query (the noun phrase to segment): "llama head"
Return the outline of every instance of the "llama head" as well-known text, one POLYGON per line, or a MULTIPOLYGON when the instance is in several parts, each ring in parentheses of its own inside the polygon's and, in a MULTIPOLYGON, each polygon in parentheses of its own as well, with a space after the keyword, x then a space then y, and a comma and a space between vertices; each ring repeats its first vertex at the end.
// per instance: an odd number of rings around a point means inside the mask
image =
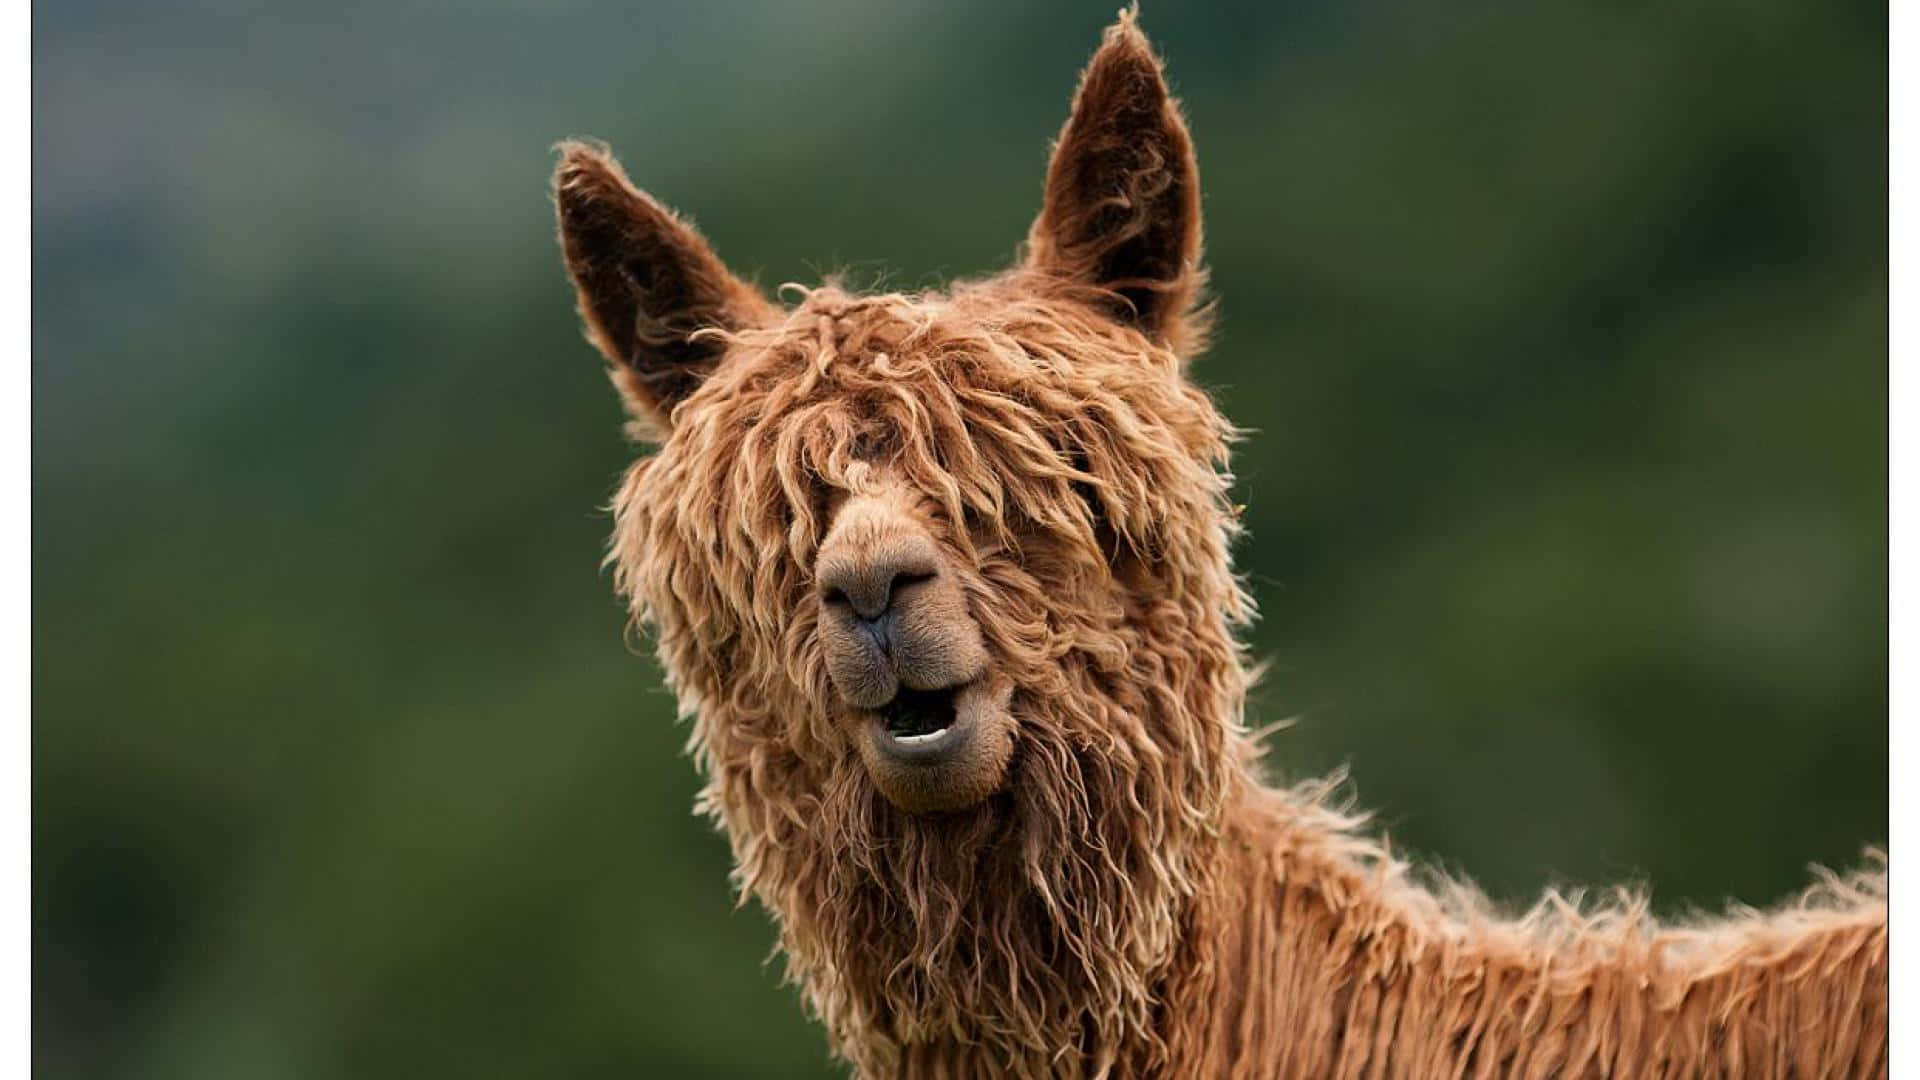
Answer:
POLYGON ((582 315, 650 452, 630 468, 617 494, 611 563, 638 622, 652 630, 708 780, 703 802, 729 833, 743 885, 769 903, 793 966, 840 1041, 907 1052, 944 1031, 1059 1047, 1059 1034, 1146 1023, 1152 975, 1169 961, 1181 898, 1193 892, 1238 760, 1243 667, 1232 629, 1250 613, 1226 556, 1235 526, 1224 469, 1232 430, 1185 372, 1204 335, 1197 170, 1186 129, 1146 40, 1125 13, 1090 63, 1056 146, 1024 257, 1006 273, 927 294, 854 296, 829 283, 779 305, 729 272, 692 227, 634 187, 603 150, 568 144, 555 178, 560 230, 582 315))

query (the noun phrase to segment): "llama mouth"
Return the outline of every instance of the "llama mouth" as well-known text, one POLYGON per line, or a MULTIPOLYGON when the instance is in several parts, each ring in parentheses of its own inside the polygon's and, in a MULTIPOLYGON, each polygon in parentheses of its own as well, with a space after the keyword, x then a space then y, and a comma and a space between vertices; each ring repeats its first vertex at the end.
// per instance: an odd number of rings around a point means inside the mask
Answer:
POLYGON ((880 710, 880 723, 889 741, 899 748, 910 750, 929 749, 942 742, 952 733, 958 719, 956 704, 959 686, 939 690, 914 690, 902 688, 893 701, 880 710))
POLYGON ((857 740, 858 751, 868 773, 883 796, 897 808, 914 814, 959 811, 977 804, 1002 785, 1012 750, 1014 722, 1010 708, 1012 688, 1010 681, 985 673, 971 681, 939 690, 900 689, 893 700, 870 712, 857 740))

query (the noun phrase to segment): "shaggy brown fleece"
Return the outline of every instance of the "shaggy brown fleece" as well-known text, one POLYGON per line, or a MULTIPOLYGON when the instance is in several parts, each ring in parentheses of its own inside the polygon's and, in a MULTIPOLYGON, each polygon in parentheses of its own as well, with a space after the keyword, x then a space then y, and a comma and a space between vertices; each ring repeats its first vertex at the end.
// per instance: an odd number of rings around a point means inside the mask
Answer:
POLYGON ((638 623, 652 630, 707 782, 701 802, 732 842, 739 888, 773 913, 789 970, 839 1052, 866 1076, 1871 1076, 1887 1071, 1885 866, 1823 881, 1780 909, 1662 927, 1630 893, 1591 907, 1551 894, 1524 917, 1500 918, 1465 885, 1441 879, 1422 885, 1327 797, 1331 784, 1285 791, 1263 784, 1242 715, 1250 671, 1237 637, 1253 608, 1228 559, 1237 526, 1226 468, 1234 430, 1184 371, 1204 339, 1198 173, 1187 131, 1145 38, 1124 12, 1091 63, 1057 147, 1026 258, 1010 272, 934 294, 855 296, 827 284, 777 306, 727 272, 694 230, 634 187, 601 149, 568 144, 555 182, 563 240, 585 319, 638 423, 659 445, 620 484, 610 562, 638 623), (1010 703, 1011 754, 979 758, 948 813, 911 813, 883 794, 853 734, 872 719, 837 692, 822 645, 816 559, 845 497, 890 492, 902 521, 932 537, 1010 703))

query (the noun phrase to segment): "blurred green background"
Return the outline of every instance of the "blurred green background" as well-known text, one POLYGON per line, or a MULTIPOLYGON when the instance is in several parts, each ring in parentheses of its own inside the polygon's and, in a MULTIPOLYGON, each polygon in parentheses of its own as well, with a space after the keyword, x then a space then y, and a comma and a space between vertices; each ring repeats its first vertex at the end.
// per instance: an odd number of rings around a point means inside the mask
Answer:
MULTIPOLYGON (((267 5, 97 1, 34 5, 34 1039, 45 1077, 792 1076, 830 1073, 822 1039, 778 980, 764 914, 731 906, 725 844, 689 811, 696 780, 644 641, 629 645, 600 560, 610 486, 627 459, 616 402, 570 311, 545 190, 556 138, 605 137, 641 184, 698 219, 730 262, 769 285, 837 268, 906 288, 1002 266, 1036 208, 1048 142, 1116 0, 1068 4, 393 2, 267 5)), ((1265 613, 1255 644, 1274 664, 1252 722, 1303 717, 1271 741, 1273 765, 1292 778, 1347 764, 1398 843, 1522 900, 1547 883, 1652 879, 1661 909, 1774 899, 1803 882, 1808 860, 1847 864, 1886 833, 1886 9, 1837 3, 1149 3, 1143 23, 1167 56, 1199 142, 1222 335, 1196 372, 1254 434, 1238 459, 1251 536, 1239 554, 1265 613)))

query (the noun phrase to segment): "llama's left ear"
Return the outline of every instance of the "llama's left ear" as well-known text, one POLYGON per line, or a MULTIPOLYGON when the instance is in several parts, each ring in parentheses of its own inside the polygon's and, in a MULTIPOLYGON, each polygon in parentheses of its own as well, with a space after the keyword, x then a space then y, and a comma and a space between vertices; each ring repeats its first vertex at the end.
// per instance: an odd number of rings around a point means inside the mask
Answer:
POLYGON ((717 365, 725 346, 716 333, 747 328, 770 319, 771 307, 757 290, 731 273, 692 226, 633 185, 615 160, 599 146, 564 142, 553 185, 566 266, 574 284, 589 337, 611 364, 614 381, 642 433, 656 438, 668 432, 674 407, 700 386, 717 365))
POLYGON ((1028 266, 1050 277, 1101 290, 1111 315, 1186 354, 1199 347, 1202 328, 1192 309, 1206 279, 1200 263, 1201 223, 1198 171, 1189 133, 1165 82, 1160 61, 1137 26, 1134 13, 1127 9, 1110 29, 1082 77, 1070 117, 1055 146, 1046 183, 1043 208, 1028 238, 1028 266))

